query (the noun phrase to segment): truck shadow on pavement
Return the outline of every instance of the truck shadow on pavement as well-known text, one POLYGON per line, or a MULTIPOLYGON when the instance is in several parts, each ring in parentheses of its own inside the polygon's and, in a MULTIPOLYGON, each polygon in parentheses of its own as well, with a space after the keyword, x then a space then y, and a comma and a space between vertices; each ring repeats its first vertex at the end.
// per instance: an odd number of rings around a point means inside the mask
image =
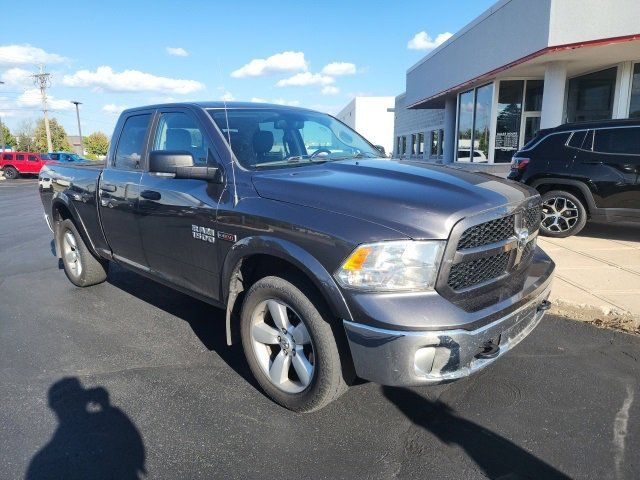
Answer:
POLYGON ((393 404, 415 425, 421 427, 447 446, 458 445, 488 478, 505 480, 528 479, 569 479, 569 477, 505 438, 469 420, 460 417, 445 403, 430 400, 407 388, 382 387, 383 395, 393 404))
POLYGON ((193 332, 207 349, 215 352, 238 374, 251 385, 261 391, 260 387, 251 374, 242 350, 240 339, 234 336, 233 345, 229 347, 226 343, 225 320, 225 311, 139 275, 111 262, 107 282, 121 290, 159 309, 188 323, 193 332))
POLYGON ((131 419, 119 408, 111 405, 108 392, 104 387, 84 388, 76 377, 65 377, 53 384, 48 391, 48 404, 57 417, 59 423, 50 441, 32 458, 25 476, 26 480, 91 478, 96 479, 138 479, 147 473, 145 467, 145 449, 142 437, 131 419))

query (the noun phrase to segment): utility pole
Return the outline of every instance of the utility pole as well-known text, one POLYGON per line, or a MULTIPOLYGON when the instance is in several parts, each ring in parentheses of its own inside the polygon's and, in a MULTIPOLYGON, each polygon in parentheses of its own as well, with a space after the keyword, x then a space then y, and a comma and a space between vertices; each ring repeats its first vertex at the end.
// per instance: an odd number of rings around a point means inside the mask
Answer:
POLYGON ((83 139, 81 129, 81 125, 79 113, 79 105, 83 103, 76 101, 72 101, 70 102, 74 104, 76 108, 77 119, 78 129, 80 140, 80 146, 81 150, 80 155, 84 157, 83 139))
POLYGON ((50 74, 44 72, 44 65, 40 65, 40 72, 36 74, 32 75, 35 86, 40 89, 42 101, 42 105, 44 116, 48 153, 53 151, 48 115, 47 99, 46 90, 50 85, 50 74))
MULTIPOLYGON (((0 118, 0 132, 1 136, 2 152, 4 153, 6 147, 5 142, 6 141, 4 133, 4 125, 3 127, 1 116, 0 118)), ((5 83, 4 81, 0 81, 0 84, 4 84, 5 83)))

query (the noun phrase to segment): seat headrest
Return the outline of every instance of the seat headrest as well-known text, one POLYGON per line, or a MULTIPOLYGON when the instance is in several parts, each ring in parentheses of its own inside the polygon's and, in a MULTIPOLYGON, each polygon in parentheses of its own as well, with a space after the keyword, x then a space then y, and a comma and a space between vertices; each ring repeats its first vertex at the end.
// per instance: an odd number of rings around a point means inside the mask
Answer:
POLYGON ((274 137, 272 131, 265 131, 257 130, 253 136, 253 145, 255 153, 259 154, 263 154, 268 152, 272 149, 274 142, 274 137))
POLYGON ((171 128, 167 129, 166 136, 166 150, 177 150, 190 151, 192 148, 192 140, 190 132, 188 130, 179 128, 171 128))

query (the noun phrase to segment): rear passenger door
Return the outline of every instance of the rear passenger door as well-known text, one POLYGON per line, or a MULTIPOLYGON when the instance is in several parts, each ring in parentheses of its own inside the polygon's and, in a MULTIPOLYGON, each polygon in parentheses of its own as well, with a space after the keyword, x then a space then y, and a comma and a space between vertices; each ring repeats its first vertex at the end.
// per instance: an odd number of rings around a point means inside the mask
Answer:
POLYGON ((106 238, 115 258, 137 268, 148 269, 144 254, 137 219, 138 212, 139 186, 142 174, 142 162, 147 154, 148 134, 153 112, 138 111, 130 114, 119 121, 116 132, 120 132, 101 177, 98 191, 100 216, 106 238))
POLYGON ((587 143, 591 142, 592 148, 582 153, 581 158, 581 164, 590 166, 590 176, 597 189, 599 200, 598 207, 616 209, 629 209, 640 210, 640 126, 631 126, 596 129, 590 132, 587 138, 587 143))
POLYGON ((29 173, 37 174, 41 170, 42 163, 38 155, 34 154, 26 154, 27 160, 25 167, 29 173))

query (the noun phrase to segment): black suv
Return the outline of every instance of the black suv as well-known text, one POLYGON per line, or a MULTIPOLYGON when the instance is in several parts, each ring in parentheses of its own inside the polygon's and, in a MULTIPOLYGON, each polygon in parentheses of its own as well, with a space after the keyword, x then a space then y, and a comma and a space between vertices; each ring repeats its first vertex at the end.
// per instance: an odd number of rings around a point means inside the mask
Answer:
POLYGON ((640 119, 565 124, 552 129, 541 130, 538 135, 514 155, 509 178, 534 187, 541 193, 543 201, 543 216, 540 230, 542 234, 553 237, 566 237, 578 233, 584 226, 587 220, 640 222, 640 119))

